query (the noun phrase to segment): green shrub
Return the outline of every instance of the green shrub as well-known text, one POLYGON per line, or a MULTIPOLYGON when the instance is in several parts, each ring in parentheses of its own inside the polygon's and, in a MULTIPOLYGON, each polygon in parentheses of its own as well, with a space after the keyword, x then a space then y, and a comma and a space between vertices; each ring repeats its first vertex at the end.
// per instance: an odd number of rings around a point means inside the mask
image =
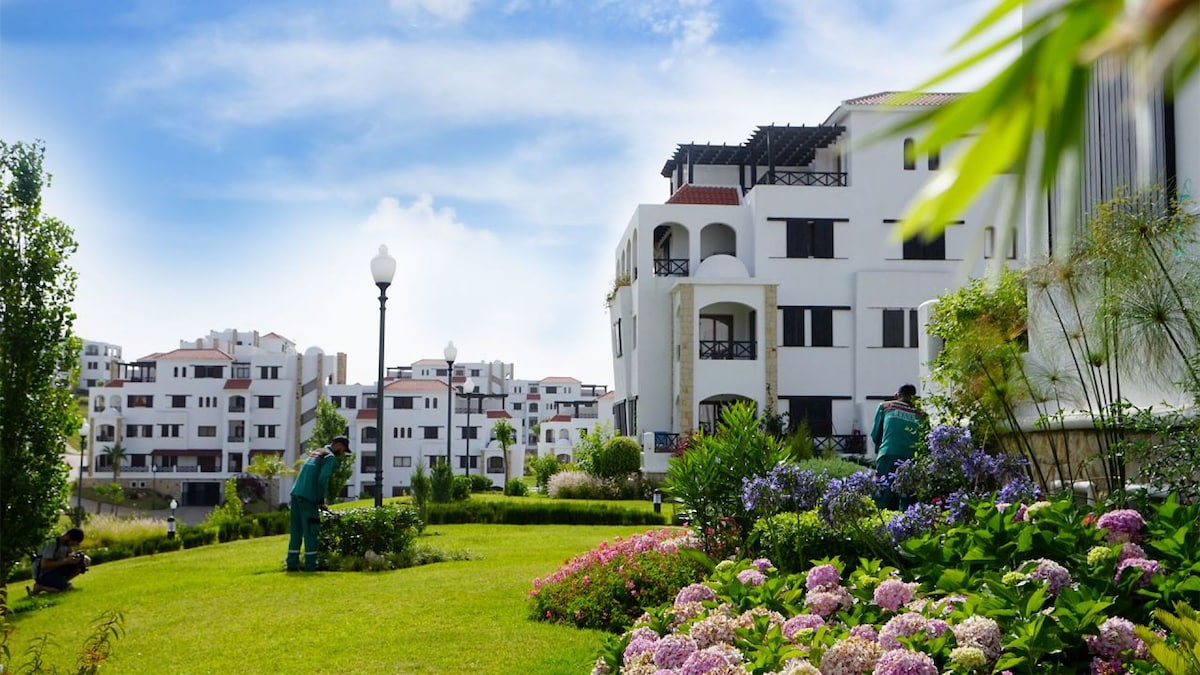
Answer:
POLYGON ((796 462, 801 469, 810 470, 818 474, 824 473, 829 479, 844 478, 863 470, 863 466, 858 463, 837 458, 812 458, 796 462))
POLYGON ((470 486, 470 492, 474 493, 490 491, 494 486, 492 480, 485 476, 477 474, 472 474, 468 477, 470 486))
POLYGON ((504 493, 507 496, 526 496, 528 493, 528 488, 522 479, 518 478, 512 478, 505 484, 504 493))
POLYGON ((383 507, 352 509, 338 512, 334 515, 324 514, 320 534, 321 550, 330 554, 343 557, 365 558, 368 552, 381 556, 404 551, 411 543, 417 534, 420 523, 415 508, 386 503, 383 507))
POLYGON ((665 516, 644 510, 616 507, 605 504, 535 501, 472 501, 430 505, 428 512, 428 524, 490 523, 495 524, 568 524, 591 525, 660 525, 666 522, 665 516))
POLYGON ((435 503, 447 503, 453 500, 453 496, 454 476, 451 468, 447 462, 439 459, 432 468, 430 480, 431 484, 431 501, 435 503))
POLYGON ((812 561, 832 557, 850 560, 873 556, 879 549, 893 547, 891 535, 879 525, 888 519, 887 514, 868 516, 852 526, 831 528, 817 509, 807 511, 781 513, 756 521, 751 532, 750 542, 754 550, 771 559, 779 570, 795 572, 809 568, 812 561))
POLYGON ((591 473, 602 478, 616 479, 640 471, 642 446, 634 439, 626 436, 619 436, 608 439, 592 457, 592 464, 591 473))
POLYGON ((431 491, 432 489, 430 477, 426 474, 423 466, 418 466, 415 470, 410 480, 410 485, 412 496, 412 503, 417 510, 419 518, 423 521, 426 521, 426 512, 427 506, 431 498, 431 491))
POLYGON ((549 455, 538 457, 526 463, 526 469, 532 473, 536 480, 536 484, 541 491, 546 492, 548 487, 549 478, 564 468, 555 456, 549 455))
POLYGON ((571 624, 583 628, 618 631, 632 624, 643 612, 642 607, 668 601, 683 587, 700 580, 712 564, 697 551, 698 541, 678 530, 663 529, 608 542, 569 561, 552 575, 534 580, 530 596, 530 616, 539 620, 571 624))
POLYGON ((472 481, 470 477, 466 476, 454 476, 451 491, 451 497, 453 501, 461 501, 469 498, 472 490, 472 481))

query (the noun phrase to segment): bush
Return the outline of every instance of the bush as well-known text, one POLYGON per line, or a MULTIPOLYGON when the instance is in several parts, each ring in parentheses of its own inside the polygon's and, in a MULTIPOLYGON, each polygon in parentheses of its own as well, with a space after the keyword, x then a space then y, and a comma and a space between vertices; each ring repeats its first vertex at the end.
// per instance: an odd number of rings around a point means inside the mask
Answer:
POLYGON ((597 477, 615 479, 640 471, 642 447, 635 439, 625 436, 618 436, 610 439, 602 445, 598 452, 595 452, 592 458, 591 473, 597 477))
POLYGON ((642 607, 668 601, 682 588, 701 579, 712 564, 697 552, 698 542, 688 534, 678 530, 664 529, 633 536, 625 540, 617 538, 611 546, 606 542, 589 552, 576 557, 548 577, 535 579, 530 594, 530 616, 539 620, 570 624, 583 628, 616 631, 628 626, 643 613, 642 607))
POLYGON ((330 558, 344 558, 367 559, 369 551, 373 556, 384 556, 405 551, 416 537, 421 525, 415 508, 386 503, 383 507, 352 509, 339 512, 334 515, 323 514, 320 532, 320 545, 323 552, 328 553, 330 558))
POLYGON ((451 501, 453 496, 454 477, 451 467, 444 460, 439 460, 435 464, 431 471, 431 501, 435 503, 447 503, 451 501))
POLYGON ((855 560, 874 555, 878 550, 894 546, 890 534, 879 525, 888 517, 876 515, 868 516, 849 527, 832 528, 828 525, 816 508, 808 511, 780 513, 757 521, 752 530, 750 541, 755 551, 771 559, 780 570, 798 572, 811 566, 812 561, 836 556, 844 560, 855 560))
POLYGON ((615 489, 611 488, 604 480, 584 472, 576 470, 563 470, 550 477, 547 488, 549 495, 554 498, 563 499, 608 499, 614 496, 615 489))
POLYGON ((418 513, 418 517, 423 521, 426 521, 426 514, 427 506, 431 498, 432 487, 430 478, 425 472, 424 467, 418 466, 413 473, 410 483, 410 487, 412 496, 412 502, 418 513))
POLYGON ((550 455, 537 457, 526 463, 526 468, 535 477, 537 486, 544 492, 548 492, 548 485, 550 478, 563 468, 556 457, 550 455))
POLYGON ((427 523, 433 524, 487 523, 494 524, 567 524, 590 525, 660 525, 666 522, 664 515, 638 509, 616 507, 606 504, 584 504, 564 502, 528 501, 472 501, 430 505, 427 523))
POLYGON ((505 484, 504 493, 507 496, 526 496, 528 493, 528 489, 523 480, 519 478, 512 478, 505 484))
POLYGON ((451 497, 453 501, 459 501, 469 499, 472 489, 472 481, 470 477, 466 476, 454 476, 452 484, 451 497))
POLYGON ((485 476, 477 474, 472 474, 467 477, 469 481, 470 492, 475 493, 490 491, 494 486, 492 480, 485 476))

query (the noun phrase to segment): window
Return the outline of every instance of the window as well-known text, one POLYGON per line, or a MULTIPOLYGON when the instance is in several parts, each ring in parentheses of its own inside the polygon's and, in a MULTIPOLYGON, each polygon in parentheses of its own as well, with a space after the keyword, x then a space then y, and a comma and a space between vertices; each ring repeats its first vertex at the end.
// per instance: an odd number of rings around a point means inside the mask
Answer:
POLYGON ((833 434, 832 414, 832 405, 833 397, 811 396, 789 397, 788 415, 793 424, 803 421, 807 424, 810 434, 815 437, 829 436, 833 434))
POLYGON ((171 408, 187 408, 187 395, 170 395, 171 403, 171 408))
POLYGON ((193 376, 196 378, 223 378, 223 366, 193 366, 193 376))
POLYGON ((907 347, 914 348, 919 346, 919 333, 916 309, 883 309, 883 325, 882 346, 888 348, 900 348, 907 347))
POLYGON ((470 370, 470 376, 473 377, 477 377, 481 376, 481 370, 476 368, 474 368, 470 370))
POLYGON ((558 390, 557 386, 546 386, 545 389, 545 393, 548 394, 558 394, 557 389, 558 390))
POLYGON ((233 378, 240 379, 249 379, 251 376, 251 370, 249 364, 244 364, 234 363, 231 368, 233 378))
POLYGON ((360 440, 362 443, 373 444, 377 443, 378 438, 377 429, 374 427, 363 427, 360 432, 360 440))
POLYGON ((229 403, 229 412, 244 412, 246 405, 245 397, 238 395, 230 396, 229 403))
POLYGON ((125 436, 128 438, 134 438, 138 437, 139 425, 131 424, 126 425, 125 436))
POLYGON ((478 469, 478 456, 473 456, 469 457, 465 456, 458 456, 459 461, 458 464, 460 469, 464 469, 468 468, 474 469, 478 469))
POLYGON ((500 474, 504 473, 504 469, 503 458, 496 456, 498 457, 489 457, 487 460, 487 473, 492 474, 500 474))
POLYGON ((412 458, 407 456, 393 456, 393 466, 397 468, 406 468, 411 467, 412 463, 412 458))
POLYGON ((512 405, 512 410, 515 411, 521 411, 523 408, 523 403, 519 402, 514 402, 512 405))
POLYGON ((448 377, 449 370, 445 368, 440 368, 435 370, 435 377, 448 377))
MULTIPOLYGON (((996 228, 991 226, 987 226, 984 232, 984 258, 989 259, 994 257, 996 244, 996 228)), ((1006 256, 1008 260, 1015 260, 1017 256, 1017 243, 1015 231, 1001 236, 1001 239, 1008 238, 1008 250, 1006 256)))
POLYGON ((153 425, 149 424, 140 425, 141 429, 141 436, 145 438, 149 438, 153 437, 153 425))
POLYGON ((903 245, 903 259, 908 260, 945 260, 945 233, 944 231, 936 238, 926 242, 920 234, 916 235, 905 241, 903 245))
POLYGON ((539 408, 539 404, 536 402, 530 402, 528 412, 538 412, 539 408))
POLYGON ((280 366, 259 366, 259 379, 279 379, 280 366))
POLYGON ((138 407, 153 408, 153 395, 130 395, 128 398, 128 404, 130 408, 138 407))
POLYGON ((357 397, 353 396, 346 396, 344 399, 344 404, 345 408, 352 410, 357 408, 357 397))
POLYGON ((392 407, 394 409, 413 409, 414 397, 394 397, 392 407))
POLYGON ((438 439, 440 435, 440 427, 434 426, 422 426, 423 432, 423 439, 438 439))
POLYGON ((215 426, 202 425, 197 428, 197 436, 206 438, 216 437, 217 433, 217 427, 215 426))
POLYGON ((835 309, 850 309, 846 307, 794 306, 783 306, 783 346, 833 346, 833 313, 835 309))
POLYGON ((331 405, 336 408, 342 408, 342 398, 339 396, 330 396, 329 399, 331 405))
POLYGON ((474 440, 478 438, 478 427, 470 426, 472 427, 463 427, 461 430, 461 438, 474 440))
POLYGON ((280 425, 276 425, 258 424, 260 425, 255 425, 257 438, 275 438, 277 433, 277 427, 280 425))
POLYGON ((159 424, 160 437, 179 437, 182 424, 159 424))
POLYGON ((90 356, 94 356, 99 355, 99 349, 98 345, 87 345, 85 348, 85 355, 90 356))
POLYGON ((834 257, 834 219, 790 219, 785 219, 786 225, 786 258, 821 258, 830 259, 834 257))
POLYGON ((623 355, 622 327, 621 329, 622 319, 618 318, 614 324, 612 329, 613 353, 614 357, 619 357, 623 355))
POLYGON ((364 400, 364 409, 377 409, 378 407, 377 396, 371 395, 367 395, 364 400))
POLYGON ((259 395, 257 398, 257 407, 261 409, 269 409, 275 407, 275 396, 269 395, 259 395))
POLYGON ((903 142, 903 166, 904 170, 909 171, 915 170, 916 163, 915 148, 915 144, 913 138, 905 138, 903 142))

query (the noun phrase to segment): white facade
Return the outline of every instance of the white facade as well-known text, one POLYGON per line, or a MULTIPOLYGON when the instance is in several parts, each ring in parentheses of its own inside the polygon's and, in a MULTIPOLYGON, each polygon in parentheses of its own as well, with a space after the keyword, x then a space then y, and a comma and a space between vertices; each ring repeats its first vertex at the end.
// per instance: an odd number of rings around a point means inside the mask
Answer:
MULTIPOLYGON (((346 433, 356 457, 356 472, 347 484, 348 497, 374 495, 379 422, 376 384, 346 384, 346 355, 328 355, 315 346, 300 354, 292 341, 276 334, 226 330, 192 341, 181 341, 179 349, 115 365, 115 379, 89 389, 88 414, 90 426, 86 483, 109 482, 115 477, 103 448, 120 442, 126 453, 118 481, 129 487, 146 486, 179 497, 182 504, 217 504, 224 480, 242 473, 257 453, 280 453, 289 467, 301 457, 302 444, 311 434, 320 397, 329 399, 346 420, 346 433)), ((605 409, 597 400, 607 392, 606 387, 582 384, 574 378, 551 377, 540 380, 515 380, 513 365, 500 362, 454 363, 452 391, 445 360, 429 359, 387 370, 383 407, 383 491, 388 496, 404 493, 417 466, 429 467, 448 456, 456 474, 482 474, 500 488, 505 478, 504 452, 494 437, 494 425, 504 418, 514 427, 514 444, 510 446, 509 477, 522 477, 526 455, 538 447, 531 429, 557 415, 593 425, 605 409)), ((284 502, 291 482, 284 479, 279 492, 284 502)))
POLYGON ((997 263, 1016 264, 1022 242, 1002 242, 1002 225, 1009 216, 1011 181, 998 178, 985 199, 935 241, 896 242, 892 233, 911 198, 956 148, 906 160, 907 138, 896 138, 863 146, 862 141, 915 113, 950 100, 952 95, 930 94, 905 107, 884 108, 882 94, 846 101, 820 127, 759 127, 742 146, 681 145, 662 173, 671 180, 672 196, 667 204, 638 206, 616 250, 617 286, 610 305, 615 377, 616 431, 641 438, 649 431, 656 435, 645 455, 644 470, 664 473, 672 446, 679 437, 714 425, 724 404, 740 399, 807 421, 813 434, 843 448, 869 427, 876 406, 906 382, 918 383, 918 306, 997 263))
POLYGON ((76 385, 78 389, 84 390, 107 381, 110 377, 111 368, 121 360, 122 349, 120 345, 98 341, 84 340, 80 353, 80 372, 76 385))

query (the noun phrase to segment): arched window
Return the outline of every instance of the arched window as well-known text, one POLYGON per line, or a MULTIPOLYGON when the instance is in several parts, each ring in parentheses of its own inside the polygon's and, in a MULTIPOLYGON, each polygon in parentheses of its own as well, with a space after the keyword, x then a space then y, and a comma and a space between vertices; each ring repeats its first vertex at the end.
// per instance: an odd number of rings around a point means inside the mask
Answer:
POLYGON ((545 441, 548 443, 554 443, 554 434, 553 430, 548 429, 545 434, 545 441))
POLYGON ((235 395, 230 397, 229 402, 229 412, 244 412, 246 408, 245 397, 240 395, 235 395))
POLYGON ((914 145, 914 140, 911 138, 905 138, 903 142, 903 162, 904 170, 915 170, 916 162, 914 145))
POLYGON ((489 457, 487 461, 487 473, 503 473, 504 469, 503 458, 496 456, 498 457, 489 457))
POLYGON ((569 464, 571 460, 570 454, 565 453, 561 453, 556 456, 557 461, 561 464, 569 464))
POLYGON ((116 410, 121 410, 122 406, 122 399, 120 395, 113 395, 109 401, 109 405, 116 410))
POLYGON ((103 396, 97 395, 94 400, 94 412, 103 412, 106 408, 105 404, 105 400, 103 396))
POLYGON ((363 443, 376 443, 377 439, 377 429, 374 427, 364 427, 360 433, 360 441, 363 443))

